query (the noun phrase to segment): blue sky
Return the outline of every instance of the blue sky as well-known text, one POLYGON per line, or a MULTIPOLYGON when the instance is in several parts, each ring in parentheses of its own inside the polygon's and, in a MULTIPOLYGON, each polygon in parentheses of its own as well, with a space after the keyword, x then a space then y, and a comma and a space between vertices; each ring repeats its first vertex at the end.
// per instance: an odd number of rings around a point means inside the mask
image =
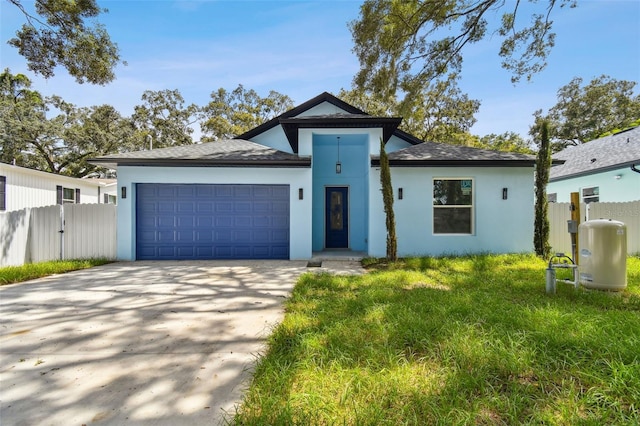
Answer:
MULTIPOLYGON (((28 71, 24 60, 6 42, 24 21, 19 11, 5 0, 0 1, 0 66, 28 75, 34 83, 34 88, 46 95, 56 94, 79 106, 112 104, 124 115, 130 115, 145 90, 178 89, 188 103, 207 104, 211 92, 221 87, 232 90, 240 83, 266 97, 270 89, 289 95, 297 105, 325 91, 336 93, 342 88, 349 88, 358 67, 357 59, 351 50, 353 45, 347 23, 357 18, 361 2, 348 0, 302 1, 249 1, 97 0, 110 11, 99 18, 121 50, 122 58, 129 64, 116 69, 117 80, 106 86, 78 85, 60 69, 54 78, 43 80, 28 71)), ((464 68, 460 84, 462 91, 482 102, 472 133, 480 135, 513 131, 526 136, 533 112, 539 109, 547 110, 556 103, 557 90, 575 77, 581 77, 586 81, 603 74, 622 80, 640 81, 640 0, 579 0, 577 9, 557 9, 553 16, 556 45, 549 59, 549 66, 530 81, 513 85, 507 72, 501 69, 498 56, 499 40, 495 38, 474 45, 464 52, 464 68)))

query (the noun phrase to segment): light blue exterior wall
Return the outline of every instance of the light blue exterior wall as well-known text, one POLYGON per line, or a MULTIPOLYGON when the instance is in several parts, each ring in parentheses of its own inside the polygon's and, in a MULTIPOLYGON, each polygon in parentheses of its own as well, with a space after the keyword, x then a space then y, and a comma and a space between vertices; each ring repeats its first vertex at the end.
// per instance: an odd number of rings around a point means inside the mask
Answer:
POLYGON ((293 151, 284 132, 284 131, 280 125, 278 125, 252 138, 251 141, 266 146, 270 147, 277 150, 289 153, 293 153, 293 151))
POLYGON ((299 114, 298 117, 311 116, 322 115, 339 114, 346 113, 346 111, 329 102, 323 102, 299 114))
MULTIPOLYGON (((386 231, 379 168, 370 166, 371 156, 378 156, 382 128, 329 128, 299 129, 299 155, 312 157, 312 168, 132 167, 118 167, 118 196, 122 187, 126 187, 127 199, 118 199, 117 257, 121 260, 135 260, 136 244, 135 204, 137 183, 285 184, 290 186, 290 259, 310 259, 313 251, 322 251, 325 246, 325 189, 328 185, 349 187, 349 249, 365 252, 370 256, 382 257, 386 256, 386 231), (340 158, 343 173, 335 174, 338 138, 340 135, 340 158), (298 200, 299 189, 303 190, 303 200, 298 200)), ((391 167, 399 256, 459 254, 483 252, 529 252, 533 250, 533 204, 534 173, 532 167, 497 167, 477 168, 455 167, 391 167), (433 233, 433 178, 464 178, 473 180, 473 231, 471 235, 437 235, 433 233), (502 200, 503 188, 507 188, 509 198, 502 200), (398 200, 398 188, 403 188, 403 200, 398 200)), ((581 178, 577 185, 564 180, 550 184, 547 192, 558 192, 558 201, 568 201, 569 193, 588 186, 601 186, 601 201, 626 201, 608 197, 630 196, 633 200, 640 199, 640 175, 627 169, 581 178)), ((291 154, 292 150, 280 125, 251 139, 257 143, 291 154)), ((325 101, 300 115, 307 116, 341 113, 345 111, 325 101)), ((386 146, 387 153, 411 146, 407 141, 392 135, 386 146)))
POLYGON ((551 182, 547 186, 547 194, 557 193, 557 202, 570 202, 570 192, 577 192, 582 195, 582 188, 599 187, 599 202, 623 202, 640 200, 640 174, 633 171, 628 167, 615 170, 551 182))
MULTIPOLYGON (((408 168, 392 167, 391 171, 394 190, 394 206, 399 256, 460 254, 484 252, 502 253, 519 252, 531 252, 533 248, 533 230, 534 212, 533 189, 534 183, 533 168, 408 168), (473 234, 469 235, 437 235, 433 233, 433 178, 464 178, 473 180, 474 212, 473 234), (507 200, 502 199, 502 188, 507 188, 508 194, 507 200), (403 188, 403 200, 398 200, 398 188, 403 188)), ((380 178, 379 168, 372 168, 370 175, 370 188, 369 255, 383 258, 386 254, 386 231, 382 197, 378 182, 380 178)))
POLYGON ((311 234, 312 230, 311 215, 312 172, 310 168, 233 168, 203 167, 131 167, 119 166, 118 171, 118 188, 126 187, 127 198, 118 200, 117 247, 117 259, 122 260, 135 260, 136 234, 135 211, 136 183, 233 184, 283 184, 290 185, 290 259, 308 259, 312 256, 311 245, 311 234), (303 189, 303 200, 299 200, 298 193, 299 188, 303 189))
POLYGON ((325 247, 325 187, 330 186, 340 186, 349 188, 349 249, 356 251, 367 251, 368 194, 369 150, 368 134, 338 134, 331 134, 314 135, 312 140, 313 194, 313 251, 322 251, 325 247), (343 168, 340 174, 336 174, 336 163, 339 159, 343 168), (341 137, 338 148, 338 137, 341 137))
MULTIPOLYGON (((411 144, 400 138, 396 136, 392 136, 387 142, 385 146, 385 150, 388 154, 389 153, 405 148, 412 146, 411 144)), ((379 140, 378 143, 379 145, 379 140)))

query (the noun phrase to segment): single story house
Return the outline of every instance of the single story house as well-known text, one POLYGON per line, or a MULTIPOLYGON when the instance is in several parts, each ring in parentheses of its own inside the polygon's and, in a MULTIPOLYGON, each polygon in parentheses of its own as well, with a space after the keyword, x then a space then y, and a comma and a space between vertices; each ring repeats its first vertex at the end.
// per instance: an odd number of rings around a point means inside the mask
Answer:
POLYGON ((533 250, 535 156, 421 141, 397 128, 403 118, 371 116, 326 92, 231 140, 119 154, 92 159, 91 163, 118 169, 118 197, 117 256, 120 260, 169 259, 311 259, 317 252, 350 251, 367 256, 384 257, 386 253, 386 229, 380 181, 379 151, 381 139, 390 159, 399 256, 487 252, 528 252, 533 250))
POLYGON ((598 139, 576 146, 569 147, 553 155, 554 159, 565 160, 564 164, 555 165, 551 168, 549 183, 547 187, 548 198, 550 202, 570 202, 570 194, 577 191, 580 195, 581 201, 585 203, 598 202, 624 202, 640 200, 640 126, 598 139))
POLYGON ((81 179, 27 168, 4 163, 0 163, 0 211, 13 211, 27 208, 40 207, 59 204, 76 203, 90 204, 103 203, 115 203, 117 183, 115 179, 81 179))

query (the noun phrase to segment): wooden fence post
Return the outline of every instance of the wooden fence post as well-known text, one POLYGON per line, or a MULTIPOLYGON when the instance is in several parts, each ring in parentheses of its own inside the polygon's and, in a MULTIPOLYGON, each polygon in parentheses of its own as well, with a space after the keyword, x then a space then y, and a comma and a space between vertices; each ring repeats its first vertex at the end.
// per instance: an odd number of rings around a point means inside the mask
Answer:
MULTIPOLYGON (((570 203, 571 220, 576 222, 576 230, 580 223, 581 216, 580 213, 580 197, 578 192, 572 192, 570 195, 571 205, 570 203)), ((578 232, 574 236, 572 233, 572 247, 573 254, 572 252, 573 259, 576 264, 579 264, 579 245, 578 232), (573 241, 575 241, 575 245, 574 247, 573 241)))

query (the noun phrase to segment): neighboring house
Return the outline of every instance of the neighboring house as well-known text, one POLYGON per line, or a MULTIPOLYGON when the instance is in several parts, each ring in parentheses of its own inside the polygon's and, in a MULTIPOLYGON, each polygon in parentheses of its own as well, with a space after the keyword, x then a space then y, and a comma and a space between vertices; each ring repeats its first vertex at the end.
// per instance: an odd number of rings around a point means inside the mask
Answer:
POLYGON ((338 250, 378 257, 386 255, 385 215, 380 187, 379 155, 380 139, 385 142, 391 166, 399 256, 489 252, 528 252, 533 250, 534 194, 534 156, 485 150, 421 141, 397 128, 402 118, 372 117, 328 93, 324 93, 232 140, 120 154, 93 159, 92 163, 118 169, 118 258, 123 260, 162 259, 308 259, 318 252, 338 250))
POLYGON ((99 203, 108 204, 117 204, 117 179, 97 178, 90 178, 89 180, 97 182, 100 186, 101 190, 101 198, 99 203))
MULTIPOLYGON (((75 203, 103 203, 105 199, 104 194, 110 192, 115 195, 117 183, 94 179, 80 179, 31 169, 4 163, 0 163, 0 211, 14 211, 29 207, 40 207, 58 204, 75 203)), ((116 201, 112 198, 107 201, 116 201)))
POLYGON ((548 198, 550 202, 570 202, 570 194, 577 191, 580 195, 581 202, 587 203, 594 202, 623 202, 640 200, 640 126, 585 143, 577 146, 569 147, 553 155, 554 159, 565 160, 564 164, 551 167, 549 183, 547 187, 548 198))

